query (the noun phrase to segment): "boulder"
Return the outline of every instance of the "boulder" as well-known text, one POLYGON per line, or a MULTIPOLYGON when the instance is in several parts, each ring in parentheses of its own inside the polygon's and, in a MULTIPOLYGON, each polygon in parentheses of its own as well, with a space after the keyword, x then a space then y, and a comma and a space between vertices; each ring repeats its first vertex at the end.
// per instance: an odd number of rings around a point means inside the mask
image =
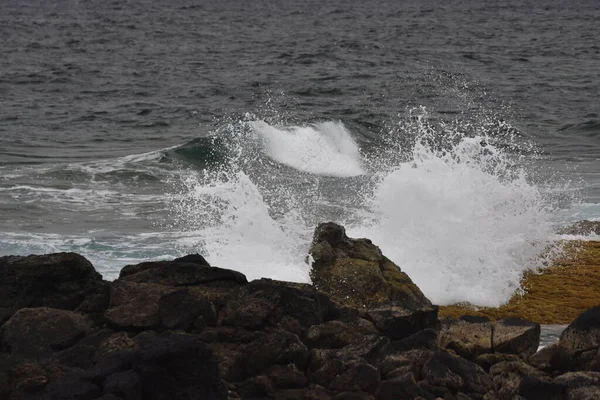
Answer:
POLYGON ((572 372, 561 375, 557 377, 553 380, 553 383, 565 387, 567 394, 567 399, 572 400, 593 400, 600 399, 600 372, 591 372, 572 372))
POLYGON ((372 321, 377 329, 383 334, 393 340, 398 340, 406 338, 422 330, 430 328, 436 328, 438 324, 437 314, 438 310, 437 306, 426 306, 416 309, 409 309, 398 306, 391 305, 382 307, 370 309, 366 312, 366 318, 372 321))
POLYGON ((0 328, 0 341, 3 351, 16 355, 27 357, 38 357, 49 356, 56 352, 67 348, 73 345, 90 331, 90 322, 86 317, 70 311, 41 307, 39 308, 25 308, 18 311, 0 328))
POLYGON ((159 311, 161 323, 164 327, 171 329, 179 329, 199 331, 203 330, 206 326, 215 326, 217 318, 215 306, 207 297, 200 293, 185 288, 163 295, 159 301, 159 311))
POLYGON ((111 285, 111 293, 109 309, 105 312, 104 316, 107 322, 114 327, 121 329, 146 329, 155 327, 159 325, 161 321, 160 309, 159 302, 164 295, 175 291, 178 289, 161 285, 148 283, 135 283, 118 280, 111 285))
POLYGON ((218 324, 223 325, 242 327, 248 329, 258 329, 268 326, 276 326, 289 331, 297 333, 303 338, 308 328, 334 316, 338 309, 327 296, 314 290, 306 290, 282 285, 268 279, 262 279, 252 282, 237 290, 219 312, 218 324))
POLYGON ((493 389, 493 383, 491 379, 479 365, 449 353, 443 352, 436 352, 423 364, 422 375, 423 379, 431 385, 444 387, 455 393, 459 391, 471 395, 484 395, 493 389))
POLYGON ((540 339, 540 324, 531 322, 517 318, 510 318, 494 321, 493 326, 492 345, 494 352, 508 354, 526 355, 528 356, 533 354, 538 350, 540 339))
POLYGON ((440 348, 453 352, 462 357, 473 360, 478 356, 483 354, 492 352, 492 325, 486 317, 480 317, 464 316, 457 320, 446 320, 442 322, 442 327, 438 337, 440 348))
POLYGON ((537 381, 531 381, 526 383, 524 390, 529 393, 529 387, 534 387, 540 379, 549 380, 545 374, 522 361, 505 361, 493 365, 490 369, 490 375, 493 379, 495 389, 498 395, 502 399, 511 399, 515 396, 520 395, 522 380, 528 377, 537 379, 537 381))
POLYGON ((574 365, 584 363, 590 360, 582 360, 581 357, 592 352, 594 357, 600 345, 600 305, 586 311, 573 321, 562 333, 559 340, 560 345, 570 356, 573 359, 574 365), (580 362, 577 362, 578 357, 580 362))
POLYGON ((357 317, 345 322, 337 320, 328 321, 321 324, 310 327, 307 333, 306 342, 309 347, 328 348, 334 349, 343 347, 360 340, 363 336, 371 334, 378 334, 377 330, 371 322, 362 318, 357 317))
POLYGON ((79 306, 87 295, 103 291, 103 283, 101 275, 97 273, 91 263, 81 255, 73 253, 56 253, 56 254, 22 256, 10 256, 0 257, 0 308, 16 310, 22 308, 46 307, 69 310, 73 310, 79 306))
POLYGON ((140 283, 149 283, 160 284, 168 286, 187 286, 202 285, 220 287, 236 287, 247 283, 247 279, 242 273, 235 271, 216 267, 212 267, 199 255, 191 255, 170 261, 166 261, 146 262, 134 265, 126 265, 120 272, 119 279, 131 282, 140 283))
POLYGON ((313 244, 309 252, 313 262, 310 275, 313 283, 318 290, 327 293, 338 303, 357 308, 376 308, 381 306, 393 304, 409 310, 427 307, 431 307, 431 303, 405 273, 397 266, 383 255, 380 249, 368 239, 352 239, 347 236, 343 227, 332 222, 319 224, 315 231, 313 244))

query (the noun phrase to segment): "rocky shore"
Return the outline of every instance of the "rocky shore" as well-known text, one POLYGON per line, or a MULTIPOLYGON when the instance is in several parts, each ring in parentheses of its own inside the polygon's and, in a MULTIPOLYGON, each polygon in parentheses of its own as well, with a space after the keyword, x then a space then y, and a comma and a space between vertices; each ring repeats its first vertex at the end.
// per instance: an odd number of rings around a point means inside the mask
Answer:
POLYGON ((190 255, 179 259, 125 266, 115 282, 104 281, 87 259, 75 253, 0 257, 0 399, 152 400, 157 399, 344 399, 348 400, 377 399, 600 399, 600 307, 591 308, 576 318, 562 334, 558 343, 538 351, 540 324, 516 318, 492 320, 479 316, 464 316, 454 319, 438 319, 438 307, 432 304, 406 274, 367 239, 348 239, 342 227, 328 222, 317 227, 310 255, 314 261, 311 276, 313 286, 264 279, 248 282, 241 273, 209 265, 201 255, 190 255))

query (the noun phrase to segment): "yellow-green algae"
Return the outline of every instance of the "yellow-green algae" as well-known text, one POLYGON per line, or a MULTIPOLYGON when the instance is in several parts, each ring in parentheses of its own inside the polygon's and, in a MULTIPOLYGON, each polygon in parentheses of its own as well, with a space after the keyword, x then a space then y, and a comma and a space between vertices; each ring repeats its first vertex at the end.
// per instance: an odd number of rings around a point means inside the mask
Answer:
POLYGON ((554 261, 552 265, 539 271, 528 272, 524 274, 520 290, 510 299, 508 303, 496 308, 478 307, 466 304, 459 304, 440 307, 439 312, 440 317, 458 318, 463 315, 469 315, 486 316, 493 320, 502 318, 517 317, 543 324, 568 324, 584 311, 600 304, 600 241, 574 241, 566 243, 564 255, 554 261))

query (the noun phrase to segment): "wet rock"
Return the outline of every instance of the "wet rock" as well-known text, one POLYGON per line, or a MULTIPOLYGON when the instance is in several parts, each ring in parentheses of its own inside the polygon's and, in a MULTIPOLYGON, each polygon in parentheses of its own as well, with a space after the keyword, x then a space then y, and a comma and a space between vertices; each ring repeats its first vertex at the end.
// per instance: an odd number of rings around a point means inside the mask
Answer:
POLYGON ((164 327, 171 329, 179 329, 201 331, 206 327, 215 325, 217 318, 215 306, 203 295, 187 289, 182 289, 167 294, 161 297, 159 301, 159 311, 161 323, 164 327))
POLYGON ((520 393, 520 387, 521 383, 525 377, 533 377, 539 379, 544 379, 548 380, 546 375, 540 371, 522 361, 507 361, 498 363, 490 368, 490 376, 492 376, 496 392, 499 398, 504 399, 511 399, 520 393))
POLYGON ((439 334, 439 344, 440 348, 451 351, 462 357, 473 360, 479 355, 492 352, 492 325, 486 317, 478 317, 464 316, 457 320, 447 320, 442 323, 442 328, 439 334))
POLYGON ((167 294, 176 291, 177 289, 155 284, 143 283, 135 283, 118 280, 112 284, 111 289, 110 307, 104 314, 105 319, 114 327, 121 329, 146 329, 155 327, 159 325, 161 321, 159 302, 162 297, 167 294))
POLYGON ((398 340, 406 338, 424 329, 436 327, 438 323, 437 314, 438 310, 436 306, 429 306, 417 309, 408 309, 397 306, 389 306, 373 309, 369 309, 366 314, 366 317, 373 322, 376 328, 383 334, 393 340, 398 340))
POLYGON ((559 230, 558 234, 569 235, 588 235, 593 234, 600 235, 600 221, 595 221, 583 220, 563 229, 559 230))
POLYGON ((300 370, 304 370, 308 363, 309 351, 296 335, 289 332, 277 329, 269 328, 261 332, 255 332, 253 340, 247 343, 241 344, 236 350, 236 357, 231 368, 232 374, 229 378, 234 381, 238 381, 261 374, 266 370, 273 365, 284 365, 293 364, 300 370))
POLYGON ((438 334, 437 330, 430 328, 416 332, 407 338, 391 342, 390 350, 394 352, 400 352, 412 349, 421 349, 438 350, 438 334))
POLYGON ((359 340, 365 335, 374 334, 378 332, 372 323, 362 318, 356 318, 345 322, 336 320, 330 321, 310 327, 307 333, 306 342, 308 346, 322 348, 341 348, 359 340))
POLYGON ((10 320, 4 324, 0 330, 0 338, 2 349, 10 354, 28 357, 40 357, 52 355, 53 353, 70 347, 90 331, 90 323, 84 316, 70 311, 41 307, 39 308, 25 308, 20 310, 12 316, 10 320))
POLYGON ((475 360, 476 363, 483 368, 486 372, 489 371, 492 366, 505 361, 523 361, 520 357, 514 354, 491 353, 489 354, 485 354, 478 356, 475 360))
POLYGON ((190 255, 171 261, 166 261, 146 262, 134 265, 127 265, 120 272, 119 279, 131 282, 140 283, 148 283, 159 284, 169 286, 189 286, 200 285, 230 287, 237 287, 247 283, 247 279, 242 273, 235 271, 216 267, 212 267, 199 255, 190 255))
POLYGON ((516 318, 496 320, 493 324, 492 347, 495 352, 507 354, 514 354, 531 355, 535 353, 539 347, 540 337, 540 324, 539 324, 516 318))
POLYGON ((557 377, 553 381, 554 384, 560 385, 566 388, 567 396, 565 397, 571 400, 591 400, 600 399, 600 372, 570 372, 557 377))
POLYGON ((261 279, 250 283, 237 291, 221 310, 219 314, 219 324, 254 329, 259 329, 266 326, 276 326, 289 331, 297 333, 303 337, 307 329, 311 326, 319 324, 329 317, 337 309, 327 296, 312 290, 305 290, 284 286, 267 279, 261 279))
POLYGON ((288 364, 286 365, 276 365, 268 369, 266 374, 276 388, 284 389, 291 388, 301 388, 307 385, 308 381, 304 374, 298 368, 295 364, 288 364))
POLYGON ((139 351, 139 358, 134 362, 133 369, 141 379, 142 395, 143 400, 198 399, 226 399, 226 388, 222 386, 217 365, 212 358, 212 353, 200 339, 196 336, 184 334, 173 333, 146 337, 138 339, 139 351))
POLYGON ((564 370, 576 370, 589 369, 596 356, 600 345, 600 306, 589 309, 584 312, 569 325, 562 333, 559 340, 559 346, 563 353, 562 357, 555 356, 551 362, 556 366, 564 370))
POLYGON ((27 307, 47 307, 60 309, 73 310, 78 307, 87 295, 101 291, 103 286, 101 275, 97 273, 91 263, 82 256, 74 253, 56 253, 56 254, 21 256, 10 256, 0 257, 0 308, 11 309, 15 310, 27 307))
POLYGON ((441 352, 437 352, 432 355, 423 366, 422 374, 424 380, 430 383, 435 381, 440 386, 447 387, 451 390, 454 388, 468 394, 477 394, 484 395, 493 388, 493 382, 481 367, 474 363, 449 353, 441 352))
POLYGON ((309 252, 313 260, 311 279, 317 289, 328 294, 338 303, 357 308, 374 308, 390 304, 398 305, 406 309, 416 309, 431 306, 431 302, 426 298, 420 290, 400 268, 383 256, 380 249, 367 239, 351 239, 346 236, 345 229, 341 226, 331 222, 320 224, 315 230, 313 244, 309 252))

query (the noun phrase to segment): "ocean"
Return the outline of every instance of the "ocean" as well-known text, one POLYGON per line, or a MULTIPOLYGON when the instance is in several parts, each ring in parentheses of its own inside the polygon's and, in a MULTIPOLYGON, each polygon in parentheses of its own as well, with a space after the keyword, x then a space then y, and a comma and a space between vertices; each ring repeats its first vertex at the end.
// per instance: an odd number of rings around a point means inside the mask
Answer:
POLYGON ((57 0, 0 1, 0 255, 74 251, 85 255, 107 279, 115 279, 123 265, 201 252, 211 264, 242 271, 250 279, 263 277, 303 282, 309 281, 306 256, 316 224, 331 220, 343 224, 350 236, 371 238, 438 305, 465 301, 484 306, 495 306, 511 298, 524 270, 545 264, 558 227, 583 219, 600 219, 600 4, 597 0, 494 1, 490 0, 259 1, 57 0))

